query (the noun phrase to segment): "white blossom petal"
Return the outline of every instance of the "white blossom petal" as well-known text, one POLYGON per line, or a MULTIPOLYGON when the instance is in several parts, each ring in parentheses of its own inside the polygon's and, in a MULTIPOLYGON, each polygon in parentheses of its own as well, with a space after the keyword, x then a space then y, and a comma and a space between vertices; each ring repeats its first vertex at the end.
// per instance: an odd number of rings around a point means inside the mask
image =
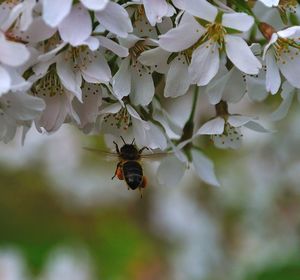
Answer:
POLYGON ((239 127, 244 125, 249 122, 253 120, 253 117, 244 116, 240 115, 230 115, 227 120, 227 121, 231 126, 235 127, 239 127))
POLYGON ((84 41, 88 39, 91 34, 92 30, 92 25, 91 18, 87 10, 83 8, 81 4, 77 4, 72 7, 72 9, 70 13, 62 22, 58 27, 61 37, 64 41, 69 43, 74 46, 82 45, 84 41))
POLYGON ((121 37, 126 37, 130 31, 131 33, 133 29, 133 28, 127 12, 123 7, 116 3, 112 2, 108 2, 106 8, 102 11, 96 12, 95 15, 98 20, 106 29, 115 34, 121 37))
POLYGON ((106 37, 102 36, 98 36, 99 41, 101 45, 101 47, 107 48, 120 57, 127 57, 129 53, 127 48, 118 44, 112 40, 106 37))
POLYGON ((199 150, 193 149, 191 150, 192 158, 192 162, 195 169, 197 175, 205 182, 211 185, 219 187, 221 185, 220 184, 215 174, 213 162, 201 152, 199 150))
POLYGON ((277 66, 273 53, 272 54, 270 50, 266 55, 266 89, 267 91, 272 93, 273 94, 277 93, 280 87, 281 83, 281 79, 278 66, 277 66))
POLYGON ((300 70, 300 59, 299 50, 295 48, 291 47, 290 47, 288 52, 286 53, 283 52, 281 56, 277 62, 280 70, 289 83, 295 87, 300 88, 300 80, 299 76, 300 70))
POLYGON ((132 83, 132 90, 130 94, 130 99, 133 103, 135 105, 143 105, 143 106, 147 105, 151 102, 155 92, 155 89, 152 77, 152 72, 151 74, 150 70, 145 67, 139 67, 138 66, 131 70, 132 72, 132 77, 131 75, 132 83))
POLYGON ((43 0, 43 17, 45 21, 49 26, 54 27, 58 26, 62 21, 69 13, 71 10, 72 0, 63 0, 65 1, 57 0, 43 0))
POLYGON ((267 7, 278 6, 280 0, 258 0, 261 2, 267 6, 267 7))
POLYGON ((6 69, 0 66, 0 96, 5 93, 9 91, 11 83, 11 79, 9 73, 5 70, 6 69))
POLYGON ((105 83, 110 81, 111 77, 111 72, 108 63, 100 52, 94 52, 92 58, 93 56, 92 62, 87 64, 86 66, 81 69, 83 77, 87 82, 92 83, 105 83))
POLYGON ((17 36, 23 40, 31 43, 35 43, 46 40, 47 39, 54 35, 56 31, 56 29, 51 27, 46 24, 42 18, 43 17, 36 17, 32 22, 25 32, 23 31, 18 30, 14 31, 15 36, 17 36))
POLYGON ((0 62, 10 66, 19 66, 23 64, 28 60, 30 56, 30 52, 27 49, 23 44, 6 40, 3 34, 2 35, 0 31, 0 62))
POLYGON ((291 106, 293 99, 293 94, 290 94, 292 95, 288 98, 283 100, 282 102, 276 110, 270 115, 270 119, 273 121, 279 121, 285 118, 287 115, 291 106))
POLYGON ((225 120, 222 118, 220 116, 209 121, 202 125, 199 129, 195 134, 196 136, 201 135, 207 135, 222 134, 224 130, 225 120))
POLYGON ((168 70, 169 66, 167 62, 168 56, 169 58, 170 53, 166 51, 159 47, 144 51, 138 58, 138 61, 147 66, 151 66, 154 71, 161 73, 166 73, 168 70))
POLYGON ((40 114, 45 108, 45 103, 41 98, 35 97, 24 92, 10 92, 7 94, 2 96, 3 100, 9 101, 10 106, 6 109, 6 113, 13 118, 17 120, 26 121, 32 120, 40 115, 40 114))
POLYGON ((191 62, 189 68, 190 79, 192 83, 196 83, 198 86, 202 86, 207 85, 216 74, 218 72, 220 60, 219 56, 219 52, 217 44, 210 41, 207 41, 198 47, 193 53, 191 62))
POLYGON ((62 55, 60 55, 57 61, 56 65, 57 73, 62 83, 65 87, 67 89, 71 92, 74 93, 79 100, 82 101, 81 80, 81 75, 79 71, 75 72, 73 70, 73 66, 71 62, 70 61, 66 61, 64 60, 62 55))
POLYGON ((236 36, 230 35, 226 35, 225 38, 225 43, 226 53, 229 59, 233 62, 235 66, 243 72, 249 74, 258 74, 259 70, 262 66, 259 60, 256 58, 247 44, 242 38, 236 36))
POLYGON ((229 80, 232 75, 233 71, 231 69, 229 72, 222 76, 217 78, 217 76, 208 84, 205 90, 205 92, 208 96, 210 103, 210 104, 214 105, 218 103, 219 103, 222 98, 223 93, 226 86, 229 80))
POLYGON ((244 32, 249 30, 253 24, 254 22, 254 18, 244 13, 224 13, 222 17, 222 25, 227 27, 235 29, 244 32))
POLYGON ((183 18, 178 27, 174 28, 170 30, 164 34, 159 36, 159 40, 158 42, 160 47, 168 51, 172 52, 176 52, 184 50, 196 43, 203 34, 205 30, 194 18, 194 17, 186 13, 183 18))
POLYGON ((270 133, 271 131, 262 126, 260 123, 254 121, 250 121, 243 126, 251 130, 262 133, 270 133))
POLYGON ((82 103, 77 100, 79 99, 73 99, 73 106, 76 112, 77 112, 80 119, 80 124, 81 128, 83 128, 89 124, 94 123, 99 113, 99 108, 102 102, 102 93, 101 86, 87 83, 85 83, 82 90, 83 90, 83 98, 82 103))
POLYGON ((158 182, 162 185, 170 186, 171 187, 175 187, 180 181, 184 174, 186 169, 186 165, 174 156, 169 156, 171 157, 164 158, 161 162, 157 172, 157 176, 158 182))
POLYGON ((157 22, 161 22, 162 21, 162 17, 166 15, 168 11, 168 5, 166 1, 164 0, 143 0, 144 7, 146 15, 151 25, 154 26, 157 22))
POLYGON ((105 9, 106 6, 109 1, 110 0, 80 0, 83 5, 88 9, 95 11, 99 11, 105 9))
POLYGON ((115 96, 119 99, 122 99, 124 96, 128 96, 131 90, 131 72, 129 69, 129 64, 130 62, 128 58, 122 60, 118 70, 112 80, 113 92, 115 96))
POLYGON ((186 11, 192 15, 208 21, 213 22, 217 16, 218 10, 217 8, 205 0, 185 0, 184 3, 180 3, 181 9, 186 11))
POLYGON ((179 55, 170 63, 170 67, 168 72, 166 76, 166 82, 164 92, 164 96, 167 97, 176 97, 184 95, 188 90, 190 85, 188 69, 188 66, 185 58, 183 55, 179 55))

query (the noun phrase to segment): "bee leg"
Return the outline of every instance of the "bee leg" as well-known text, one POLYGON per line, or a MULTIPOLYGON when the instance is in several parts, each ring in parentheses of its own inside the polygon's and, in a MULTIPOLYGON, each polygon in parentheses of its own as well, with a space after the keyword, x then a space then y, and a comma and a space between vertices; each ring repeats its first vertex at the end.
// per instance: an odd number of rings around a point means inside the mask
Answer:
POLYGON ((149 150, 149 148, 145 146, 141 148, 138 152, 140 154, 145 150, 149 150))
POLYGON ((120 151, 118 145, 114 140, 113 142, 116 148, 116 151, 119 155, 120 153, 120 151))
POLYGON ((143 196, 143 191, 141 187, 139 187, 140 197, 142 200, 143 196))

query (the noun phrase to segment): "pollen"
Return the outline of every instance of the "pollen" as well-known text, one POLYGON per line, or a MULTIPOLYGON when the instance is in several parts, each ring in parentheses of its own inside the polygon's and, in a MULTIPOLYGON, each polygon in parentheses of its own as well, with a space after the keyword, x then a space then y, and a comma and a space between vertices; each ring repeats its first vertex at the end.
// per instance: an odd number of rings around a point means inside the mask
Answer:
POLYGON ((89 65, 96 59, 98 58, 98 54, 90 52, 87 46, 81 46, 79 47, 69 47, 67 51, 66 51, 64 55, 64 59, 67 63, 67 61, 72 61, 74 67, 73 71, 82 70, 86 70, 89 65))
POLYGON ((104 122, 108 124, 110 127, 120 129, 125 131, 129 129, 132 125, 132 121, 130 116, 126 108, 122 108, 120 111, 114 114, 109 114, 104 117, 104 122))
POLYGON ((295 39, 287 38, 280 38, 274 43, 273 47, 274 46, 275 57, 277 61, 283 64, 286 64, 287 60, 291 60, 295 59, 295 56, 299 55, 300 44, 298 40, 296 41, 295 39))
POLYGON ((35 96, 44 97, 53 97, 59 95, 63 95, 64 93, 64 88, 61 83, 59 78, 54 70, 50 70, 47 74, 36 83, 32 86, 32 91, 35 96))
POLYGON ((288 12, 292 13, 296 13, 297 5, 297 0, 280 0, 280 3, 279 1, 278 7, 280 11, 285 13, 288 12))

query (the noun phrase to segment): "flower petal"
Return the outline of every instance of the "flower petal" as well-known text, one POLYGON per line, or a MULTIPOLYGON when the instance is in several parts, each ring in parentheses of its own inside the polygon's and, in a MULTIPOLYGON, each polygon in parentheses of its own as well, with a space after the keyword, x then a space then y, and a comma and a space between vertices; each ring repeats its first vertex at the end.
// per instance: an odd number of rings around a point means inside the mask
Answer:
POLYGON ((266 89, 267 91, 272 93, 273 94, 277 93, 280 87, 281 83, 281 79, 278 66, 277 65, 274 56, 272 52, 274 50, 270 50, 270 51, 266 53, 266 89))
POLYGON ((222 134, 224 130, 224 128, 225 122, 223 118, 219 117, 218 117, 209 121, 202 125, 199 129, 195 134, 195 136, 202 135, 207 135, 222 134))
POLYGON ((169 66, 167 62, 167 60, 170 55, 170 53, 166 51, 159 47, 144 51, 138 58, 138 62, 139 61, 143 64, 149 66, 151 66, 154 71, 161 73, 166 73, 168 70, 169 66))
POLYGON ((43 3, 43 18, 48 25, 52 27, 55 27, 59 25, 62 21, 69 13, 71 10, 72 0, 63 0, 65 1, 57 0, 44 0, 43 3))
POLYGON ((101 45, 101 47, 107 48, 120 57, 127 57, 129 53, 127 48, 118 44, 112 40, 106 37, 102 36, 98 36, 99 41, 101 45))
POLYGON ((222 25, 227 27, 242 31, 244 32, 249 30, 253 24, 254 22, 254 18, 244 13, 224 13, 222 17, 222 25))
POLYGON ((151 25, 154 26, 157 22, 161 22, 162 21, 162 17, 166 15, 168 11, 168 5, 166 1, 164 0, 143 0, 144 7, 147 18, 151 25))
POLYGON ((184 3, 181 3, 181 9, 186 11, 192 15, 208 21, 213 22, 217 16, 218 10, 217 8, 205 0, 185 0, 184 3))
POLYGON ((249 74, 258 74, 259 70, 262 66, 259 60, 256 58, 247 44, 241 37, 230 35, 226 35, 225 37, 225 41, 226 53, 228 57, 235 65, 235 66, 243 72, 249 74))
POLYGON ((31 43, 35 43, 46 40, 47 39, 54 35, 56 31, 56 29, 51 27, 46 24, 42 18, 43 17, 35 17, 31 24, 25 32, 23 31, 18 30, 14 31, 14 34, 24 41, 27 41, 31 43))
POLYGON ((229 72, 224 75, 223 75, 220 77, 218 77, 219 74, 208 84, 205 90, 205 92, 208 96, 210 104, 214 105, 220 102, 221 99, 224 92, 224 90, 229 80, 232 75, 232 70, 229 71, 229 72))
POLYGON ((92 25, 91 18, 87 10, 83 8, 81 4, 77 4, 72 7, 71 12, 62 22, 59 26, 59 30, 61 37, 64 41, 69 43, 74 46, 82 45, 84 41, 88 39, 91 34, 92 30, 92 25))
POLYGON ((172 52, 176 52, 184 50, 188 48, 197 42, 204 32, 205 30, 194 18, 194 17, 186 13, 185 13, 178 27, 174 28, 170 30, 164 34, 159 36, 159 40, 158 42, 160 47, 168 51, 172 52))
POLYGON ((289 83, 295 87, 300 88, 300 80, 299 76, 300 70, 300 59, 299 50, 293 47, 289 47, 289 48, 288 52, 284 53, 284 51, 281 56, 277 62, 280 70, 289 83))
POLYGON ((57 72, 58 75, 61 81, 65 88, 72 92, 81 101, 82 101, 81 80, 81 75, 79 71, 74 72, 73 70, 74 68, 71 62, 69 61, 65 61, 63 57, 63 55, 60 55, 57 60, 56 66, 57 72))
POLYGON ((73 106, 76 112, 77 112, 80 119, 80 124, 81 128, 84 128, 87 124, 94 123, 99 113, 99 108, 102 102, 102 92, 101 87, 98 83, 97 85, 93 84, 85 83, 83 86, 83 101, 82 103, 77 100, 79 99, 73 99, 73 106))
POLYGON ((106 8, 102 11, 96 12, 95 15, 98 20, 106 29, 115 34, 121 37, 126 37, 130 31, 131 33, 133 29, 133 28, 128 14, 126 10, 120 5, 116 3, 112 2, 108 2, 106 8))
POLYGON ((227 120, 227 121, 231 126, 235 127, 239 127, 244 125, 249 122, 253 120, 253 117, 244 116, 240 115, 230 115, 227 120))
POLYGON ((95 11, 99 11, 105 9, 106 6, 109 1, 110 0, 80 0, 83 5, 88 9, 95 11))
POLYGON ((11 79, 9 73, 5 70, 6 69, 0 66, 0 96, 5 93, 9 91, 11 83, 11 79))
POLYGON ((166 185, 172 187, 176 186, 180 181, 184 174, 186 169, 186 165, 174 156, 169 156, 171 157, 164 158, 161 162, 156 175, 159 183, 163 185, 166 185))
POLYGON ((188 90, 190 85, 188 69, 188 66, 185 58, 183 55, 179 55, 170 63, 170 67, 166 77, 166 82, 164 92, 164 96, 167 97, 176 97, 184 95, 188 90))
POLYGON ((101 53, 99 52, 90 52, 90 56, 94 57, 93 58, 91 63, 86 63, 85 67, 82 67, 81 71, 84 78, 87 82, 92 83, 105 83, 110 81, 111 77, 111 72, 108 64, 101 53))
POLYGON ((129 95, 129 94, 131 90, 131 71, 129 71, 129 60, 128 58, 122 60, 118 70, 116 74, 114 76, 112 80, 113 92, 115 96, 119 99, 121 99, 125 96, 129 95))
POLYGON ((135 67, 132 71, 132 90, 130 94, 130 99, 133 103, 135 105, 140 105, 144 106, 149 104, 151 102, 154 95, 155 90, 151 72, 150 71, 150 70, 145 67, 139 67, 137 63, 137 67, 135 67))
POLYGON ((199 150, 193 149, 191 150, 192 158, 192 162, 195 169, 197 175, 205 182, 211 185, 219 187, 221 185, 220 184, 215 174, 213 162, 201 152, 199 150))
POLYGON ((254 121, 251 121, 247 123, 243 126, 251 130, 262 133, 268 133, 273 132, 269 130, 264 127, 259 123, 254 121))
POLYGON ((219 56, 219 52, 217 44, 213 43, 209 40, 198 47, 193 53, 191 62, 189 67, 190 79, 192 83, 196 83, 198 86, 202 86, 207 85, 216 74, 218 72, 220 59, 219 56))
POLYGON ((29 59, 30 55, 29 51, 27 49, 23 44, 6 40, 3 34, 2 35, 0 31, 0 62, 10 66, 19 66, 23 64, 29 59))
POLYGON ((294 93, 292 92, 290 92, 286 98, 282 100, 282 101, 278 108, 270 115, 270 119, 273 121, 279 121, 285 118, 287 115, 291 106, 294 97, 294 93))

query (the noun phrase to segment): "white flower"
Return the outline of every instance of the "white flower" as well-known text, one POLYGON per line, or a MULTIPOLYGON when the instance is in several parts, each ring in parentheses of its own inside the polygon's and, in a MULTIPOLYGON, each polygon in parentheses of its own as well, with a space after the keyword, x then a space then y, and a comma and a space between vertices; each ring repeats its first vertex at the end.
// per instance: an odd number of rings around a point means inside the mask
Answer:
POLYGON ((261 64, 251 51, 249 47, 241 37, 228 33, 228 29, 233 29, 241 33, 249 30, 253 24, 254 21, 252 17, 244 13, 225 13, 220 16, 216 7, 205 1, 200 0, 198 1, 185 1, 185 12, 178 26, 175 28, 160 36, 159 45, 164 49, 171 52, 179 52, 183 51, 189 62, 190 60, 189 73, 191 82, 201 86, 208 84, 218 71, 220 60, 220 52, 225 51, 227 56, 238 69, 248 74, 258 74, 261 64), (204 20, 205 24, 201 25, 195 17, 197 17, 204 20))
MULTIPOLYGON (((173 147, 175 154, 174 156, 169 156, 162 160, 157 172, 157 177, 160 184, 171 186, 173 187, 175 185, 180 181, 184 174, 189 163, 186 157, 180 149, 185 145, 178 144, 182 147, 173 147)), ((205 155, 202 151, 195 147, 190 150, 190 157, 191 164, 197 176, 202 180, 208 184, 215 186, 221 186, 215 174, 213 162, 205 155)))
POLYGON ((282 101, 278 108, 270 115, 271 120, 274 121, 279 121, 286 117, 290 108, 292 104, 292 102, 295 96, 297 97, 298 103, 300 103, 300 90, 295 88, 292 86, 286 81, 285 81, 282 86, 281 97, 282 97, 282 101))
POLYGON ((82 102, 78 101, 78 99, 73 99, 72 105, 80 120, 79 128, 81 128, 85 133, 89 133, 94 127, 97 118, 99 114, 99 109, 102 103, 102 89, 100 84, 84 83, 82 89, 82 102))
POLYGON ((198 131, 194 134, 193 138, 200 135, 210 135, 212 140, 216 147, 223 148, 229 148, 236 149, 241 147, 242 141, 243 136, 241 132, 241 127, 245 127, 252 130, 259 132, 270 132, 267 130, 257 122, 256 122, 254 118, 240 115, 233 114, 229 114, 227 110, 227 104, 222 101, 216 105, 217 117, 210 120, 201 126, 198 131))
POLYGON ((230 71, 227 71, 225 67, 221 67, 219 72, 205 88, 205 92, 209 98, 209 102, 214 105, 218 103, 222 100, 231 103, 236 103, 240 101, 246 93, 251 101, 261 101, 265 99, 268 94, 265 88, 265 77, 266 69, 264 65, 263 71, 256 75, 248 75, 241 72, 234 66, 230 71))
MULTIPOLYGON (((63 0, 65 1, 57 0, 44 0, 42 1, 43 5, 43 17, 45 21, 49 26, 53 27, 57 27, 70 12, 71 10, 72 4, 72 0, 63 0)), ((88 9, 94 10, 95 11, 99 11, 103 10, 106 6, 108 4, 109 0, 81 0, 81 3, 88 9)))
POLYGON ((128 104, 124 106, 118 102, 106 106, 100 111, 99 128, 103 134, 108 134, 113 135, 117 137, 126 133, 126 138, 135 139, 138 146, 146 146, 152 149, 156 149, 158 148, 162 150, 166 149, 167 145, 166 137, 164 135, 163 130, 150 121, 144 121, 137 112, 132 106, 128 104))
POLYGON ((151 101, 154 95, 154 89, 155 91, 152 75, 153 70, 149 67, 144 65, 139 61, 139 57, 142 52, 149 48, 147 44, 149 42, 134 35, 130 35, 125 39, 121 39, 121 44, 129 48, 129 56, 121 60, 119 67, 119 69, 114 76, 112 81, 113 91, 116 97, 120 100, 125 96, 128 96, 130 93, 130 98, 133 104, 138 105, 148 105, 151 101))
POLYGON ((80 100, 82 100, 82 92, 81 90, 82 78, 89 83, 108 83, 111 78, 111 72, 107 62, 103 55, 100 51, 91 52, 88 48, 81 47, 79 48, 70 48, 63 52, 58 55, 56 65, 57 73, 61 81, 65 88, 72 92, 80 100))
POLYGON ((63 41, 72 45, 73 46, 87 45, 93 50, 98 49, 99 43, 97 39, 91 36, 92 30, 92 21, 89 13, 80 3, 73 6, 70 12, 59 25, 58 28, 60 35, 63 41))
POLYGON ((26 47, 26 46, 21 43, 10 40, 7 36, 7 30, 13 23, 15 18, 13 15, 17 10, 18 7, 14 7, 11 12, 12 16, 6 17, 8 18, 0 23, 0 95, 9 91, 14 83, 15 77, 16 72, 12 69, 8 69, 11 67, 17 67, 22 65, 30 58, 30 53, 26 47))
POLYGON ((141 3, 143 4, 147 18, 151 25, 153 26, 157 23, 161 23, 164 16, 165 17, 171 17, 175 12, 175 10, 171 4, 170 4, 165 0, 134 0, 134 2, 141 3))
POLYGON ((267 71, 266 76, 266 89, 274 94, 279 90, 281 83, 280 71, 290 84, 300 89, 300 81, 299 77, 300 69, 300 26, 294 26, 273 34, 269 42, 266 46, 264 50, 264 58, 266 62, 267 71))
POLYGON ((25 92, 10 92, 5 94, 0 97, 0 140, 6 143, 13 139, 15 135, 18 126, 27 125, 26 122, 30 122, 39 116, 45 107, 45 103, 39 98, 29 95, 25 92))
POLYGON ((37 81, 34 85, 32 90, 34 95, 43 99, 46 105, 45 109, 42 113, 40 117, 35 120, 36 128, 41 132, 44 130, 48 132, 54 132, 58 130, 65 121, 68 116, 69 116, 79 122, 78 118, 72 107, 71 103, 74 95, 65 88, 61 83, 55 71, 51 69, 46 75, 37 81))

